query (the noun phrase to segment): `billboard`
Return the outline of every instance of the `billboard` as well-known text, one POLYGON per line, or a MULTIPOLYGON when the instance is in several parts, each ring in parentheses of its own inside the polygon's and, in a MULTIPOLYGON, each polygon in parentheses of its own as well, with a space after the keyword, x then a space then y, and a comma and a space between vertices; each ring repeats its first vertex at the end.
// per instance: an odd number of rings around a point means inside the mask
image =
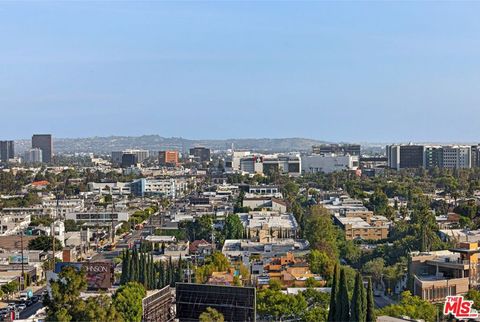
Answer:
POLYGON ((79 270, 84 269, 86 276, 88 288, 90 290, 108 289, 112 286, 113 278, 113 269, 111 263, 105 262, 81 262, 83 263, 75 262, 60 262, 55 264, 55 273, 57 274, 61 272, 64 267, 68 266, 72 266, 79 270))
POLYGON ((142 321, 147 322, 166 322, 173 321, 175 318, 173 307, 173 296, 170 290, 170 286, 168 285, 162 289, 152 292, 148 292, 146 297, 142 299, 142 304, 143 314, 142 321))
POLYGON ((103 262, 86 262, 82 264, 84 269, 85 269, 88 286, 89 289, 106 289, 111 288, 114 276, 113 269, 111 263, 103 262))
POLYGON ((252 287, 243 287, 227 286, 211 285, 180 283, 176 283, 176 306, 177 318, 182 322, 198 321, 201 313, 205 312, 208 307, 213 308, 223 314, 225 321, 243 322, 256 320, 256 290, 252 287))
MULTIPOLYGON (((10 264, 22 264, 22 255, 13 255, 8 257, 9 263, 10 264)), ((27 264, 29 263, 29 259, 28 255, 24 255, 23 258, 23 264, 27 264)))

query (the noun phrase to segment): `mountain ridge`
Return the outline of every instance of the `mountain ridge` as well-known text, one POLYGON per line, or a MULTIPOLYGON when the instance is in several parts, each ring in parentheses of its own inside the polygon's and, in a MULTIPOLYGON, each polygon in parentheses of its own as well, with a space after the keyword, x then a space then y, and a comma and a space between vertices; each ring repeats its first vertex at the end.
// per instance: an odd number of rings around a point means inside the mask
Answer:
MULTIPOLYGON (((235 139, 231 138, 227 139, 188 139, 180 137, 163 137, 159 135, 125 136, 111 135, 113 136, 99 136, 80 138, 53 138, 54 152, 59 153, 90 152, 99 153, 109 153, 116 150, 130 149, 135 148, 156 151, 166 149, 174 149, 181 152, 195 146, 204 146, 216 150, 224 150, 229 148, 233 145, 235 149, 247 149, 257 151, 285 152, 294 151, 310 151, 312 146, 316 144, 328 143, 330 142, 320 140, 296 137, 292 138, 241 138, 235 139)), ((22 152, 31 147, 30 140, 15 140, 16 148, 17 152, 22 152)))

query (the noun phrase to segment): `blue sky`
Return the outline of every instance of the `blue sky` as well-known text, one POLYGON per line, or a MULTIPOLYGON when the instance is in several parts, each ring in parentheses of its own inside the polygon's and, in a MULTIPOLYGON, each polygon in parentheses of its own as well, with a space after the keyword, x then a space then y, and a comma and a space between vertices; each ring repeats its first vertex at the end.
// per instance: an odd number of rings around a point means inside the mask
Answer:
POLYGON ((94 2, 0 2, 0 117, 8 121, 0 123, 0 138, 28 138, 34 132, 49 132, 58 137, 73 137, 156 134, 189 138, 302 137, 336 141, 377 142, 406 141, 480 141, 480 128, 476 125, 480 117, 480 3, 470 2, 226 2, 126 2, 116 1, 94 2))

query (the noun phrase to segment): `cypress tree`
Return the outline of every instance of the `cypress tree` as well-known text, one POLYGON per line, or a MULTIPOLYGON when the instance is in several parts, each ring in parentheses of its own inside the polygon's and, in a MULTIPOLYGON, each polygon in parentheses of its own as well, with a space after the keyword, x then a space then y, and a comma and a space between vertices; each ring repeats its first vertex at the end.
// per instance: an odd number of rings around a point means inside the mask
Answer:
POLYGON ((134 269, 134 265, 133 250, 131 255, 129 251, 128 250, 129 254, 129 265, 128 274, 126 282, 129 282, 133 280, 134 269))
POLYGON ((351 317, 350 321, 355 322, 366 322, 366 293, 362 278, 360 274, 361 273, 357 273, 355 281, 355 287, 353 293, 351 305, 351 317))
POLYGON ((176 277, 176 281, 174 282, 183 282, 182 273, 182 259, 181 255, 180 255, 177 267, 176 277))
POLYGON ((138 252, 135 248, 133 251, 132 258, 133 262, 132 269, 132 276, 131 281, 138 281, 139 279, 139 263, 138 252))
POLYGON ((335 264, 333 276, 333 278, 331 290, 331 296, 330 301, 329 312, 327 321, 329 322, 333 322, 335 317, 336 300, 337 292, 338 294, 339 275, 339 271, 338 264, 335 264))
POLYGON ((162 261, 160 261, 158 267, 158 288, 163 288, 165 285, 165 270, 164 265, 162 261))
POLYGON ((171 285, 171 256, 169 262, 167 262, 165 269, 165 285, 171 285))
POLYGON ((376 322, 375 306, 374 301, 373 290, 371 278, 368 279, 367 294, 366 317, 366 321, 369 322, 376 322))
POLYGON ((144 286, 146 290, 149 290, 150 288, 150 273, 149 256, 146 254, 144 254, 145 269, 144 270, 145 275, 144 282, 144 286))
POLYGON ((154 261, 153 256, 154 255, 150 254, 150 285, 151 289, 155 289, 156 287, 156 280, 155 265, 154 261))
POLYGON ((129 258, 129 251, 127 248, 127 250, 122 252, 122 272, 120 282, 121 286, 122 285, 126 284, 128 282, 129 274, 130 263, 129 258))
POLYGON ((333 319, 337 322, 344 322, 349 321, 350 317, 350 311, 348 295, 347 283, 346 278, 346 274, 343 268, 340 273, 339 287, 336 299, 335 318, 333 319))
POLYGON ((141 251, 140 250, 139 257, 139 277, 138 281, 142 284, 144 285, 145 278, 145 274, 144 267, 145 269, 144 257, 144 253, 141 251))

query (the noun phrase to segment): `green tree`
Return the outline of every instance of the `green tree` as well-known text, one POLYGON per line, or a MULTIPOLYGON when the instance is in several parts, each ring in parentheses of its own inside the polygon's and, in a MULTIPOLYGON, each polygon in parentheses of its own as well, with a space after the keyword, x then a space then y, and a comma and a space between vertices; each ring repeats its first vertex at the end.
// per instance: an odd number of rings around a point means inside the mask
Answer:
POLYGON ((363 271, 364 273, 371 276, 373 280, 373 282, 377 285, 381 283, 385 268, 385 261, 381 258, 376 258, 364 264, 363 271))
POLYGON ((225 224, 224 231, 226 240, 227 239, 241 239, 244 231, 244 229, 243 225, 240 220, 239 216, 235 214, 232 214, 227 216, 225 220, 225 224))
POLYGON ((139 283, 133 282, 128 282, 128 283, 120 287, 115 293, 113 297, 113 304, 116 309, 123 319, 125 321, 140 322, 142 319, 142 299, 145 297, 146 293, 144 286, 139 283))
POLYGON ((199 321, 202 322, 222 322, 224 321, 224 317, 223 314, 222 314, 216 310, 210 307, 208 307, 205 312, 201 313, 199 317, 199 321))
POLYGON ((282 285, 280 281, 279 280, 271 279, 270 279, 269 283, 269 287, 271 290, 278 291, 282 289, 282 285))
POLYGON ((336 298, 335 321, 337 322, 350 321, 350 310, 348 293, 347 282, 346 274, 343 268, 340 273, 339 290, 336 298))
POLYGON ((316 250, 312 250, 308 256, 308 260, 310 264, 310 268, 313 273, 319 274, 325 277, 329 278, 333 274, 336 263, 336 259, 329 255, 323 251, 316 250))
MULTIPOLYGON (((28 246, 28 250, 33 250, 52 251, 52 238, 48 236, 40 236, 36 238, 29 241, 28 246)), ((56 238, 55 239, 55 250, 59 251, 63 249, 63 247, 60 241, 56 238)))
POLYGON ((270 316, 276 321, 289 318, 296 318, 304 313, 307 308, 307 303, 302 294, 292 295, 288 295, 281 292, 281 291, 269 289, 265 289, 257 293, 257 309, 260 316, 270 316))
POLYGON ((366 322, 376 322, 376 316, 374 300, 373 289, 371 278, 368 278, 367 293, 367 297, 366 318, 366 322))
POLYGON ((65 229, 66 232, 80 231, 80 227, 76 221, 71 219, 68 219, 64 221, 65 229))
POLYGON ((305 237, 309 242, 313 249, 321 250, 328 254, 334 258, 338 258, 339 254, 338 250, 338 246, 336 242, 338 238, 338 231, 336 227, 334 227, 330 214, 327 209, 321 206, 315 205, 310 208, 310 213, 306 219, 305 232, 305 237))
POLYGON ((435 306, 427 301, 422 299, 417 296, 412 296, 409 291, 404 291, 401 295, 401 299, 399 303, 390 305, 383 308, 379 311, 380 314, 395 317, 408 316, 413 319, 422 319, 428 322, 435 322, 437 315, 437 310, 435 306))
POLYGON ((63 321, 69 321, 80 315, 82 315, 85 310, 85 303, 80 297, 80 293, 87 289, 87 283, 84 270, 79 271, 75 268, 70 266, 65 268, 59 273, 57 281, 52 280, 50 283, 51 287, 51 296, 46 299, 45 303, 47 307, 47 321, 57 321, 61 316, 63 321))
POLYGON ((366 320, 367 300, 366 295, 366 291, 364 287, 362 278, 360 274, 361 273, 357 273, 355 280, 355 285, 352 298, 351 305, 351 317, 350 321, 355 322, 365 322, 366 320))
POLYGON ((331 322, 335 321, 336 314, 336 303, 337 295, 339 292, 339 277, 340 279, 339 272, 339 267, 337 263, 334 268, 334 272, 332 280, 331 293, 329 309, 328 317, 327 321, 331 322))
POLYGON ((369 201, 369 205, 370 209, 379 214, 384 214, 387 208, 388 204, 388 198, 386 194, 379 188, 378 187, 370 197, 369 201))
POLYGON ((89 297, 85 302, 85 308, 74 317, 74 321, 114 321, 121 322, 125 321, 122 317, 117 311, 115 307, 112 303, 112 299, 105 295, 99 295, 101 296, 89 297))
POLYGON ((465 297, 469 300, 471 300, 475 303, 473 303, 473 307, 478 310, 480 309, 480 291, 476 289, 472 288, 467 292, 467 293, 465 297))
POLYGON ((3 293, 3 294, 7 295, 8 298, 18 291, 19 287, 19 283, 16 281, 12 281, 1 286, 1 290, 3 293))

